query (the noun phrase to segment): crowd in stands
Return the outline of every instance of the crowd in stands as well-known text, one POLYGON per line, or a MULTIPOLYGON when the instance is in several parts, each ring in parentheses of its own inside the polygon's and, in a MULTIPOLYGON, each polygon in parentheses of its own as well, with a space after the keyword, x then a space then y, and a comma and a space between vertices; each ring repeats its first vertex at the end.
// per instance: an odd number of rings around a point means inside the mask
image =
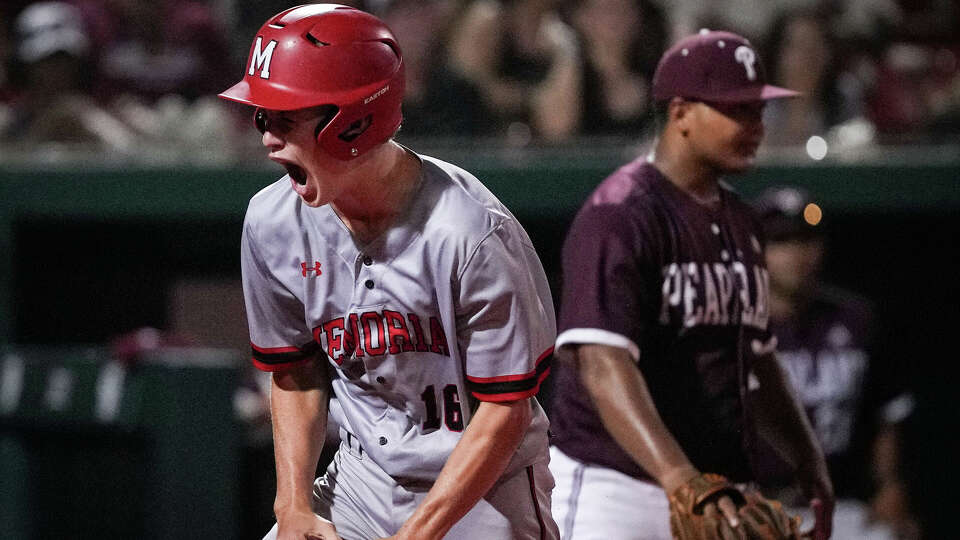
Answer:
MULTIPOLYGON (((802 91, 803 97, 767 108, 767 143, 769 147, 802 145, 814 134, 844 148, 867 145, 955 142, 960 134, 960 8, 955 2, 876 0, 725 0, 714 2, 647 0, 360 0, 346 3, 374 12, 390 23, 404 48, 408 85, 402 137, 487 137, 512 145, 561 144, 583 137, 642 139, 651 123, 649 90, 656 59, 674 40, 703 26, 746 34, 763 53, 772 82, 802 91)), ((133 155, 147 148, 173 145, 224 162, 244 153, 246 112, 214 98, 241 74, 250 38, 265 18, 288 5, 280 2, 228 2, 220 0, 76 0, 31 2, 13 0, 0 6, 0 145, 28 148, 39 142, 82 143, 133 155)))
MULTIPOLYGON (((652 132, 650 87, 657 60, 674 41, 703 27, 730 30, 749 37, 765 59, 769 82, 803 92, 798 99, 772 101, 765 110, 766 145, 772 149, 802 146, 813 136, 823 137, 838 151, 891 144, 960 144, 960 3, 940 0, 458 0, 340 0, 379 15, 393 29, 403 49, 406 72, 403 136, 440 139, 481 138, 515 146, 572 144, 585 138, 638 142, 652 132)), ((208 163, 232 163, 252 154, 262 161, 249 110, 215 97, 241 77, 252 37, 266 18, 297 2, 209 0, 5 0, 0 6, 0 163, 9 152, 68 147, 143 159, 187 156, 208 163)), ((926 516, 916 515, 902 499, 923 489, 913 469, 927 456, 899 455, 915 448, 928 409, 904 410, 902 397, 873 419, 878 423, 871 467, 875 515, 908 539, 926 516)))

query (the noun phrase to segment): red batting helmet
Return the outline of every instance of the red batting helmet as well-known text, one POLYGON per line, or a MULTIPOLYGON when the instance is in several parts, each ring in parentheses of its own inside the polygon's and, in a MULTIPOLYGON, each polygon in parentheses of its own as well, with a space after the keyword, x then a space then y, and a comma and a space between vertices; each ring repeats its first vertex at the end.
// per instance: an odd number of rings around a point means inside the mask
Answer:
POLYGON ((292 110, 325 105, 337 106, 338 111, 318 135, 318 144, 337 159, 349 160, 390 139, 402 121, 401 106, 404 90, 404 68, 401 52, 394 35, 382 21, 363 11, 337 4, 309 4, 288 9, 269 19, 258 32, 250 51, 246 73, 240 82, 220 94, 222 98, 272 110, 292 110))

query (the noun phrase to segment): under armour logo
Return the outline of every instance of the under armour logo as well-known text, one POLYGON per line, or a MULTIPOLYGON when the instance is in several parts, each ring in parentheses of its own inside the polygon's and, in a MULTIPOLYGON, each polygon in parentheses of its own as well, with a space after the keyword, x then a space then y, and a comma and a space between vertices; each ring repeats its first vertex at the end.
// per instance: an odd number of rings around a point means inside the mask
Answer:
POLYGON ((734 55, 737 62, 743 64, 746 70, 747 78, 751 81, 755 80, 757 76, 755 66, 756 60, 756 56, 753 50, 747 46, 741 45, 735 51, 734 55))
POLYGON ((248 75, 253 76, 256 70, 260 70, 260 77, 263 79, 269 79, 270 75, 270 64, 272 59, 272 55, 277 44, 277 40, 271 40, 267 45, 265 49, 262 49, 262 36, 257 36, 253 49, 250 56, 250 61, 248 75))
POLYGON ((321 262, 316 261, 312 267, 305 262, 301 262, 301 273, 303 277, 307 277, 310 272, 315 272, 315 277, 322 274, 321 267, 321 262))

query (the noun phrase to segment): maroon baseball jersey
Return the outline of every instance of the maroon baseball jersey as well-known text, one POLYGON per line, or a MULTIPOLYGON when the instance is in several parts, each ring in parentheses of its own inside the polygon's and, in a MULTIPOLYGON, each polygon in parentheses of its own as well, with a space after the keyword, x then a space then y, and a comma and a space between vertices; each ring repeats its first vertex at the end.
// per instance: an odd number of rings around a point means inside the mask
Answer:
MULTIPOLYGON (((750 435, 744 431, 746 412, 743 405, 752 360, 770 353, 775 344, 767 328, 769 279, 763 262, 760 229, 749 207, 722 183, 720 202, 715 208, 703 206, 670 182, 644 159, 638 159, 615 172, 594 191, 577 215, 567 235, 563 251, 563 282, 557 344, 558 351, 571 344, 595 343, 621 347, 629 351, 648 384, 656 406, 665 423, 696 467, 741 481, 750 478, 746 449, 750 435)), ((556 368, 552 423, 554 442, 563 452, 582 461, 609 467, 636 477, 648 477, 603 428, 600 419, 572 364, 562 360, 556 368)))
MULTIPOLYGON (((847 495, 854 493, 867 475, 863 440, 854 441, 854 437, 862 437, 870 431, 863 423, 866 392, 871 373, 871 350, 875 330, 872 305, 864 299, 850 292, 830 287, 820 287, 796 315, 787 319, 770 318, 770 329, 778 339, 778 358, 788 375, 806 412, 827 460, 836 493, 847 495)), ((762 471, 765 483, 784 486, 792 483, 792 468, 781 460, 771 447, 760 444, 757 471, 762 471)))

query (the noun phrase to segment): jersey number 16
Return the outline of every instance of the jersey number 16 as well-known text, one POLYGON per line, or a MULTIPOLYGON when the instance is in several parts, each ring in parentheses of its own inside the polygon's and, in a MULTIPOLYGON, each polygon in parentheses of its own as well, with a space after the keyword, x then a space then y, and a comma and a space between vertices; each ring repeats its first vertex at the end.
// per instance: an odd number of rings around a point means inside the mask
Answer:
MULTIPOLYGON (((444 408, 443 415, 443 420, 448 429, 458 432, 463 430, 464 423, 458 390, 456 384, 448 384, 443 388, 442 399, 444 408)), ((441 428, 441 419, 437 404, 437 398, 434 385, 428 385, 421 395, 421 399, 425 402, 426 418, 423 424, 424 431, 431 431, 441 428)))

